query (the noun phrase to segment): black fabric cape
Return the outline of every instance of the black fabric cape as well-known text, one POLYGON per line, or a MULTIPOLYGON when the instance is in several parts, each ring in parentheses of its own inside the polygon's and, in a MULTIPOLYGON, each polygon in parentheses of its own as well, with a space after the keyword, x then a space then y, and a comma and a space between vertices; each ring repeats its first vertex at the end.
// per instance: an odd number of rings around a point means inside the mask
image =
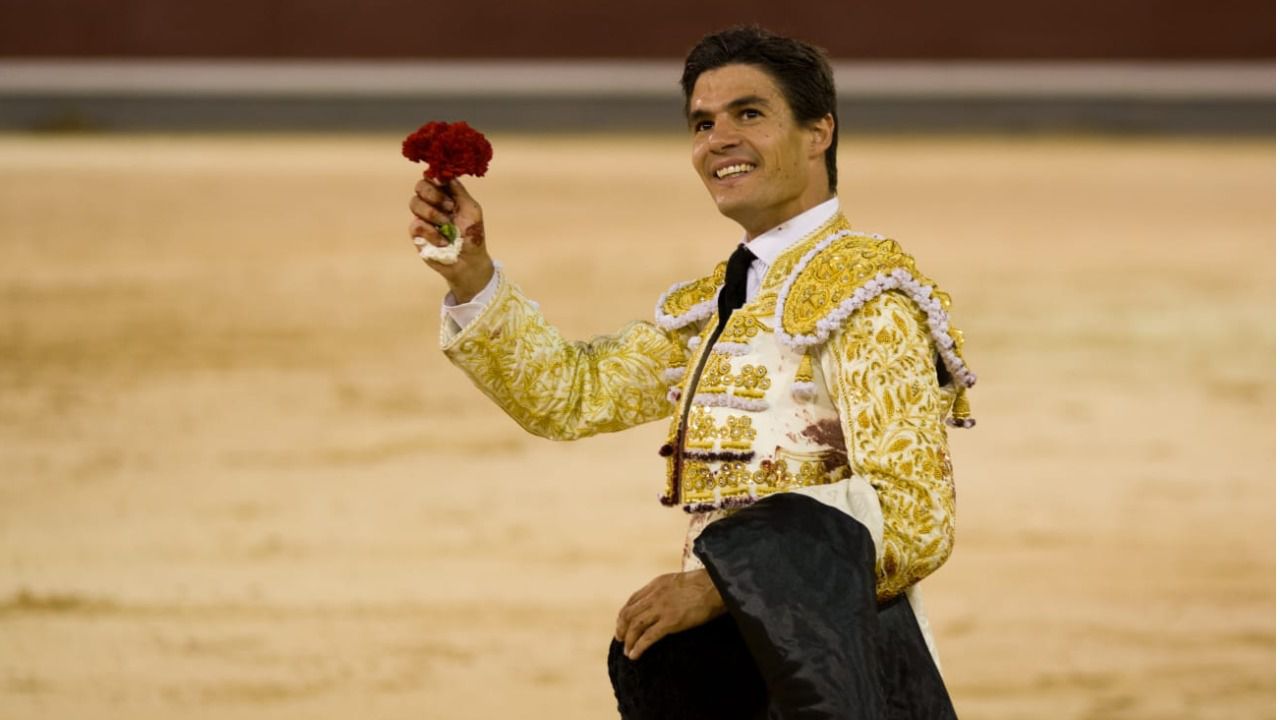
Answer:
POLYGON ((875 597, 874 544, 866 528, 848 515, 799 493, 774 494, 708 526, 693 545, 728 608, 728 613, 704 625, 661 639, 635 662, 625 657, 617 640, 610 646, 608 666, 623 720, 955 720, 953 706, 905 595, 878 605, 875 597))

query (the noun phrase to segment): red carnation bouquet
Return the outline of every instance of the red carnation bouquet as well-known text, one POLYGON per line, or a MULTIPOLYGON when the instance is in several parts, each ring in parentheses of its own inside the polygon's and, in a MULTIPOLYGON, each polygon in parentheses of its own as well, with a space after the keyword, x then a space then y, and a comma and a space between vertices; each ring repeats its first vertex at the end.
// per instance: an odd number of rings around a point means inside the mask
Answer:
MULTIPOLYGON (((403 155, 411 161, 427 163, 423 176, 445 184, 462 175, 481 177, 486 173, 493 153, 491 145, 482 133, 478 132, 462 121, 450 123, 432 120, 406 137, 402 145, 403 155)), ((449 223, 440 227, 440 233, 453 242, 457 237, 457 227, 449 223)))

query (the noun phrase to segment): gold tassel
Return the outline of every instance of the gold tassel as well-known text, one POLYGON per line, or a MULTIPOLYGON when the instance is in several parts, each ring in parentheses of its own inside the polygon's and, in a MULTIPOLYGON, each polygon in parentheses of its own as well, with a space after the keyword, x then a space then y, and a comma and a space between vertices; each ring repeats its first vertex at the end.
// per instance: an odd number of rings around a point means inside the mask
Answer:
POLYGON ((813 382, 813 375, 812 360, 809 353, 805 352, 802 357, 791 388, 793 398, 799 402, 810 402, 816 397, 816 387, 813 382))
POLYGON ((802 382, 809 383, 813 382, 813 373, 811 357, 807 351, 802 357, 800 364, 795 377, 795 382, 799 383, 802 382))
POLYGON ((679 346, 675 346, 670 350, 668 358, 668 368, 684 368, 686 365, 686 361, 685 354, 679 346))
POLYGON ((971 411, 966 392, 966 388, 962 386, 957 389, 957 393, 951 408, 951 416, 948 421, 948 424, 960 428, 968 428, 973 427, 976 422, 971 416, 971 411))

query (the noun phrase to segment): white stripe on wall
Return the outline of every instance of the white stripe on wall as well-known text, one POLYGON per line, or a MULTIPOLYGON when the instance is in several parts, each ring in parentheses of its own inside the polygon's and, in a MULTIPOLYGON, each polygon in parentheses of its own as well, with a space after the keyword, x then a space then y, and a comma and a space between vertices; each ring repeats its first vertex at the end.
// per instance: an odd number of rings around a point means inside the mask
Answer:
MULTIPOLYGON (((0 60, 0 94, 203 96, 235 95, 420 97, 425 94, 457 96, 518 96, 679 98, 680 61, 470 61, 406 62, 360 61, 147 61, 0 60)), ((1187 63, 1183 62, 841 62, 833 63, 839 96, 1056 98, 1261 99, 1275 96, 1275 64, 1256 62, 1187 63)))

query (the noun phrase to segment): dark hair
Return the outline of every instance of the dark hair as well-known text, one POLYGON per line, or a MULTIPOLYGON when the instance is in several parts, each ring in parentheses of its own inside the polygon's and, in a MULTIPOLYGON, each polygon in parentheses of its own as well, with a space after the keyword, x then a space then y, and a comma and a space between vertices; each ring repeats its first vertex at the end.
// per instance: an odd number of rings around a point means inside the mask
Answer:
POLYGON ((825 155, 829 191, 834 193, 837 185, 836 153, 838 137, 838 124, 833 72, 823 50, 806 42, 781 36, 757 26, 736 26, 706 36, 688 53, 681 80, 687 116, 695 83, 703 73, 731 64, 744 64, 759 67, 777 83, 797 123, 812 122, 830 114, 835 122, 830 146, 825 155))

